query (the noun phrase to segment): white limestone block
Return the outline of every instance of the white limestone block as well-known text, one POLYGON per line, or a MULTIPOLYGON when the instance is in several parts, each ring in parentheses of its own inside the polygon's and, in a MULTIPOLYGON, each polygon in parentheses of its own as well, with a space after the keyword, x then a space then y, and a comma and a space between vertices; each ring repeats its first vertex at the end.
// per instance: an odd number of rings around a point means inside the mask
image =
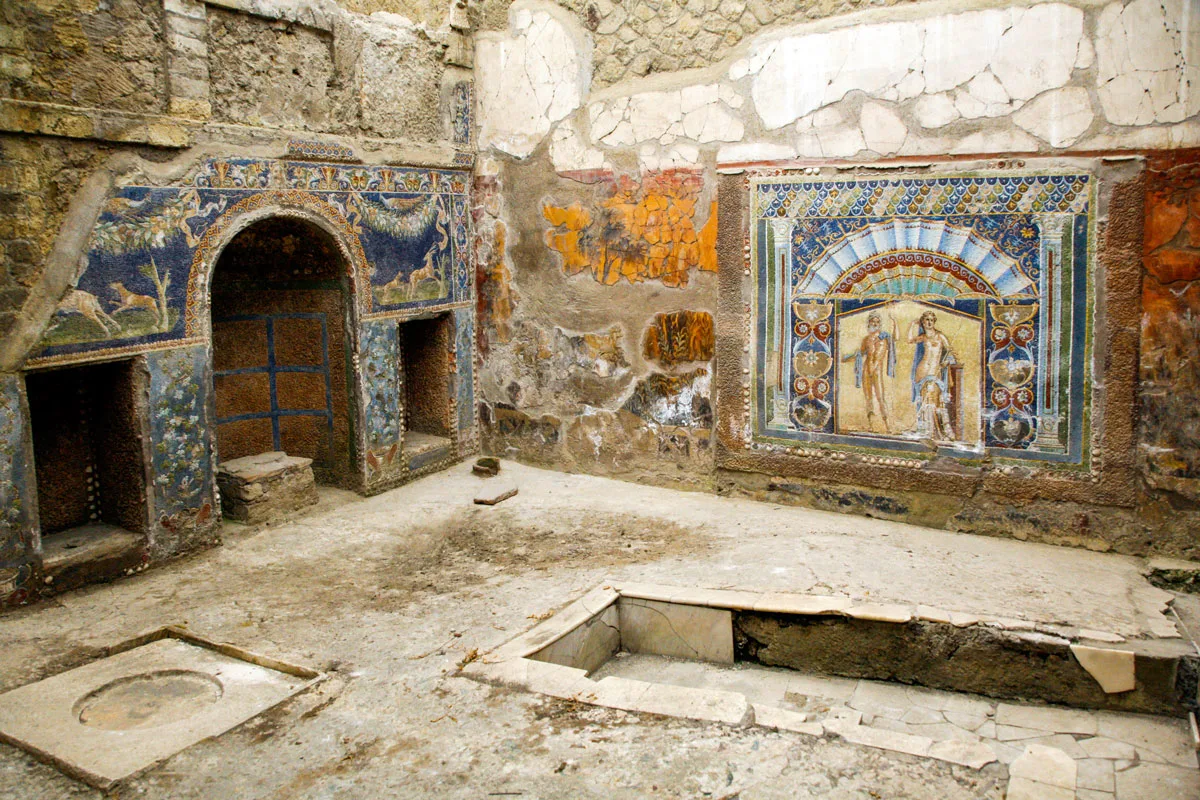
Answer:
POLYGON ((1136 687, 1135 670, 1135 654, 1131 651, 1092 647, 1081 645, 1072 645, 1070 649, 1080 664, 1097 682, 1105 692, 1110 694, 1131 691, 1136 687))
POLYGON ((932 94, 955 88, 981 72, 990 64, 1002 35, 1012 22, 1012 12, 1008 10, 989 10, 934 17, 925 21, 924 66, 925 92, 932 94))
POLYGON ((929 95, 924 95, 917 100, 913 107, 914 112, 920 125, 925 128, 930 129, 942 127, 959 118, 961 115, 950 96, 944 93, 929 95))
POLYGON ((510 27, 507 34, 489 34, 478 37, 476 47, 476 70, 479 101, 480 144, 522 158, 529 156, 549 132, 554 123, 564 118, 582 104, 589 86, 591 70, 591 46, 585 34, 576 29, 569 15, 548 11, 540 5, 530 9, 518 2, 510 11, 510 27))
POLYGON ((715 102, 696 109, 686 114, 683 119, 683 129, 687 137, 701 143, 720 141, 725 142, 733 142, 740 141, 745 133, 742 121, 731 114, 721 102, 715 102))
POLYGON ((674 123, 682 120, 681 94, 678 90, 669 92, 649 92, 630 96, 628 117, 634 141, 639 142, 658 139, 668 131, 674 123))
POLYGON ((911 70, 920 68, 922 33, 922 24, 917 21, 862 25, 827 32, 787 37, 777 43, 753 81, 751 93, 757 112, 768 130, 782 127, 821 107, 838 101, 853 89, 874 95, 898 84, 911 70))
POLYGON ((991 69, 1011 98, 1023 100, 1030 99, 1043 91, 1064 85, 1069 79, 1078 55, 1079 42, 1083 33, 1083 10, 1058 3, 1050 3, 1013 11, 1014 19, 1012 26, 1001 37, 994 57, 991 62, 991 69))
POLYGON ((1024 107, 1013 116, 1013 121, 1020 127, 1057 148, 1066 147, 1078 140, 1090 127, 1094 118, 1088 91, 1080 87, 1068 87, 1042 94, 1024 107))
POLYGON ((868 148, 882 155, 890 155, 901 149, 908 132, 907 127, 894 111, 877 103, 867 102, 861 108, 860 124, 864 140, 868 148))
POLYGON ((717 153, 717 164, 725 164, 743 162, 764 162, 794 159, 797 155, 796 148, 792 145, 769 143, 736 143, 721 146, 717 153))
POLYGON ((1024 752, 1010 767, 1010 777, 1023 778, 1043 784, 1071 790, 1075 790, 1077 770, 1075 761, 1060 750, 1040 745, 1030 745, 1026 747, 1024 752))

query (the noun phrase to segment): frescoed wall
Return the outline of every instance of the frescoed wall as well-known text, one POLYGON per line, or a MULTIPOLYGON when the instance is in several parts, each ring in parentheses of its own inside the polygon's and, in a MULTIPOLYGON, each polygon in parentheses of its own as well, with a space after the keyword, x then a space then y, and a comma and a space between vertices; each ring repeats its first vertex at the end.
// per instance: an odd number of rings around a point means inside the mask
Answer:
MULTIPOLYGON (((308 416, 332 430, 312 447, 328 480, 367 492, 381 491, 421 472, 443 467, 477 447, 474 401, 473 273, 468 262, 467 175, 459 171, 247 159, 217 159, 201 162, 178 185, 158 186, 134 181, 111 190, 84 250, 81 273, 63 298, 25 364, 29 370, 55 369, 118 360, 148 374, 148 396, 137 412, 146 415, 149 528, 145 533, 148 558, 156 559, 215 541, 221 506, 215 490, 218 462, 247 452, 220 453, 217 425, 237 426, 242 417, 281 429, 276 441, 237 439, 256 453, 307 439, 286 435, 308 416), (425 369, 438 382, 444 417, 455 424, 415 461, 407 451, 399 326, 413 318, 445 318, 449 329, 425 369), (270 382, 270 403, 238 416, 257 384, 270 382), (263 363, 253 360, 257 340, 236 326, 256 325, 263 330, 263 363), (300 391, 314 375, 323 382, 321 391, 300 391), (320 248, 306 234, 316 226, 320 248), (218 344, 222 363, 212 361, 218 344)), ((21 415, 20 382, 15 376, 0 392, 0 504, 6 516, 0 547, 0 595, 19 601, 38 564, 29 547, 36 539, 36 492, 28 465, 27 422, 21 415)))
POLYGON ((1079 465, 1087 463, 1083 437, 1090 344, 1088 340, 1088 256, 1093 192, 1089 175, 1001 175, 833 181, 785 175, 751 179, 756 331, 755 440, 839 445, 898 453, 928 454, 940 451, 964 458, 996 457, 1079 465))
POLYGON ((29 362, 31 366, 75 362, 100 354, 114 354, 202 339, 208 324, 206 282, 215 246, 228 225, 277 201, 307 209, 328 221, 352 248, 352 265, 368 272, 356 277, 356 309, 362 319, 462 303, 471 293, 467 261, 467 178, 461 172, 239 159, 206 161, 182 187, 123 186, 106 203, 86 253, 87 265, 73 290, 64 298, 29 362))

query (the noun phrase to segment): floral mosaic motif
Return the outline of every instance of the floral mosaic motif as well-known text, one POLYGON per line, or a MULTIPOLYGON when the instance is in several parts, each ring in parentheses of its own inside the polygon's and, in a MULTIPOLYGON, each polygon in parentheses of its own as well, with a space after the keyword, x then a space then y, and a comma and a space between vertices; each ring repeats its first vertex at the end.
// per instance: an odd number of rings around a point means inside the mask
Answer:
POLYGON ((320 215, 341 230, 355 269, 362 271, 358 297, 361 315, 393 313, 412 307, 427 307, 470 299, 471 276, 468 270, 468 174, 458 171, 291 162, 256 159, 212 159, 201 164, 187 186, 168 188, 129 186, 118 188, 106 202, 85 254, 87 266, 75 287, 62 301, 31 360, 35 363, 62 363, 85 360, 92 355, 141 352, 193 341, 202 333, 206 291, 198 273, 211 266, 217 236, 236 215, 269 205, 292 205, 320 215))
POLYGON ((202 524, 213 514, 213 466, 207 431, 206 409, 211 378, 208 372, 208 358, 204 347, 195 346, 155 352, 147 356, 150 378, 150 406, 151 460, 155 506, 159 524, 171 530, 202 524))
POLYGON ((657 314, 647 328, 643 342, 643 356, 648 360, 655 361, 665 366, 698 361, 712 360, 715 345, 713 319, 709 312, 685 311, 657 314))
POLYGON ((350 161, 355 159, 353 148, 333 142, 325 142, 313 140, 305 140, 291 139, 287 146, 288 155, 299 158, 332 160, 337 161, 350 161))
POLYGON ((459 147, 470 147, 472 140, 473 83, 468 81, 462 81, 454 84, 452 91, 452 115, 453 143, 459 147))
POLYGON ((1091 221, 1091 177, 1010 175, 852 181, 778 177, 751 180, 755 209, 752 255, 757 292, 755 435, 765 439, 795 439, 839 445, 929 453, 930 447, 977 459, 981 453, 1074 465, 1084 463, 1083 422, 1087 361, 1088 249, 1091 221))
POLYGON ((458 413, 458 427, 461 432, 469 431, 474 425, 473 347, 474 341, 474 309, 459 309, 455 312, 456 330, 456 363, 458 367, 456 404, 458 413))
POLYGON ((577 203, 562 207, 548 204, 543 207, 543 216, 554 227, 545 234, 546 246, 561 254, 564 273, 573 276, 587 270, 597 282, 611 286, 625 279, 633 284, 655 279, 670 287, 686 287, 692 269, 716 271, 716 201, 710 203, 706 224, 698 228, 697 213, 703 186, 702 174, 693 171, 673 170, 645 174, 640 182, 623 175, 604 184, 606 195, 592 212, 577 203))
POLYGON ((395 460, 399 449, 401 418, 400 414, 399 339, 398 322, 385 320, 364 324, 360 341, 360 360, 364 398, 364 425, 366 440, 366 463, 370 474, 381 472, 390 467, 395 460))

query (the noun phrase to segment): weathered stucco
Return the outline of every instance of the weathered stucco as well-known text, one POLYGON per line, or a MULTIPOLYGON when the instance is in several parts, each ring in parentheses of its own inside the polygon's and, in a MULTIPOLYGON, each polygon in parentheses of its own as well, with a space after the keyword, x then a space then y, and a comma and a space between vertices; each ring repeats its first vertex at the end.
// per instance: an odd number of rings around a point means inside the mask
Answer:
MULTIPOLYGON (((720 490, 978 532, 1122 551, 1197 554, 1200 523, 1178 480, 1187 473, 1188 415, 1156 412, 1177 369, 1191 374, 1182 314, 1165 312, 1184 301, 1187 292, 1157 292, 1155 272, 1188 249, 1179 187, 1162 214, 1166 250, 1146 253, 1148 276, 1142 289, 1143 208, 1153 195, 1141 156, 1200 144, 1197 100, 1188 87, 1200 53, 1194 13, 1186 3, 928 4, 858 11, 843 8, 826 20, 823 8, 799 10, 782 22, 768 4, 665 4, 603 3, 571 5, 572 18, 548 3, 514 3, 506 30, 483 35, 480 45, 505 54, 494 63, 519 63, 530 54, 573 67, 544 77, 489 78, 480 66, 480 145, 475 214, 485 448, 499 454, 575 469, 700 486, 715 480, 720 490), (748 435, 754 333, 747 247, 751 245, 743 170, 766 176, 784 166, 815 180, 930 174, 936 175, 1060 174, 1074 169, 1096 177, 1095 224, 1086 261, 1090 384, 1083 420, 1086 456, 1080 473, 949 455, 899 456, 878 450, 849 454, 825 447, 771 449, 748 435), (656 231, 648 242, 629 234, 645 187, 688 174, 714 215, 693 217, 703 242, 693 269, 685 252, 675 254, 685 280, 664 279, 641 265, 672 240, 656 231), (652 356, 663 328, 654 315, 713 315, 715 358, 664 369, 652 356), (689 439, 708 438, 717 469, 707 459, 649 466, 644 456, 686 407, 689 439), (613 342, 608 360, 570 345, 572 335, 613 342), (720 28, 721 43, 689 57, 676 41, 696 42, 720 28), (705 11, 701 29, 664 22, 705 11), (719 283, 704 273, 710 258, 721 262, 719 283), (582 83, 575 67, 589 58, 594 70, 582 83), (1161 400, 1138 395, 1139 346, 1143 386, 1161 400), (555 31, 533 47, 528 31, 555 31), (573 439, 577 418, 591 423, 573 439)), ((1174 158, 1176 182, 1194 156, 1182 151, 1174 158)))

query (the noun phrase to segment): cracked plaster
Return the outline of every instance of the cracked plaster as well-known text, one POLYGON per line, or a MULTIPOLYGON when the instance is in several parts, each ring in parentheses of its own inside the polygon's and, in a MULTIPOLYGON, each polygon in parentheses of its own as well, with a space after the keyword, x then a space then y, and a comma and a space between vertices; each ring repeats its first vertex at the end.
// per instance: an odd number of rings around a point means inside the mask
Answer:
POLYGON ((519 157, 529 156, 549 132, 552 124, 564 118, 581 105, 587 93, 591 68, 587 38, 557 12, 532 4, 520 3, 513 6, 510 13, 510 32, 506 35, 487 34, 480 36, 477 43, 476 60, 480 116, 480 144, 519 157))

